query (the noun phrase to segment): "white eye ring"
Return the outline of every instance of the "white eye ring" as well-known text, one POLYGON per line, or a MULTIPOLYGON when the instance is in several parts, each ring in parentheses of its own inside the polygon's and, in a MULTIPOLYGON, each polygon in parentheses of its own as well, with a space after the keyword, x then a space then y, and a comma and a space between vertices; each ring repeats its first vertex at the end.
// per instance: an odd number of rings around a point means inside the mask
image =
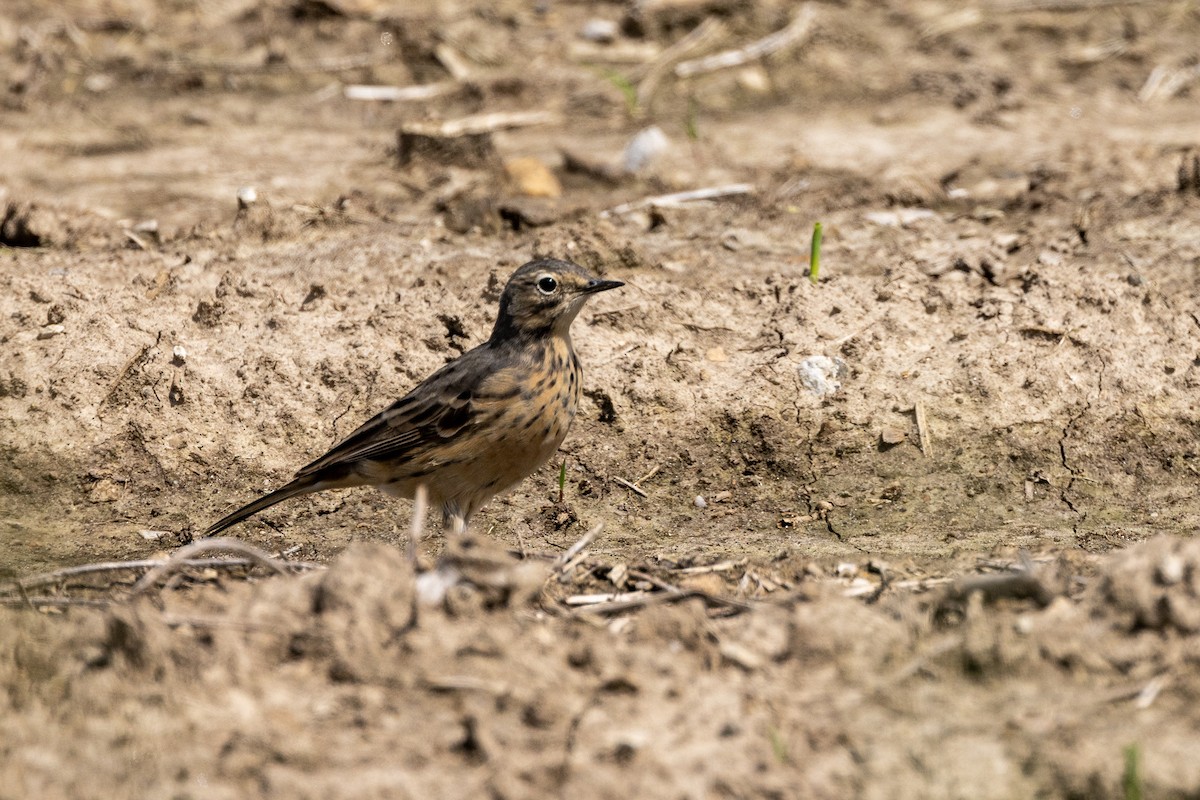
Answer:
POLYGON ((536 286, 539 292, 545 295, 550 295, 556 292, 558 288, 558 282, 553 276, 546 274, 541 276, 537 279, 536 286))

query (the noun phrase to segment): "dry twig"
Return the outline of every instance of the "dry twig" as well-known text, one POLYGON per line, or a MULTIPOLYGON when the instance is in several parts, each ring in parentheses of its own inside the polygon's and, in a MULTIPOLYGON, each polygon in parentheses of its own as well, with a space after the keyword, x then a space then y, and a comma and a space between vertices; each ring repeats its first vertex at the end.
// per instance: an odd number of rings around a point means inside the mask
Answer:
MULTIPOLYGON (((151 570, 165 565, 169 559, 144 559, 140 560, 95 563, 66 568, 21 579, 11 584, 0 586, 0 594, 13 591, 22 592, 28 589, 57 584, 69 579, 89 575, 113 572, 151 570)), ((231 559, 211 558, 184 558, 178 566, 192 569, 223 568, 227 569, 244 568, 258 565, 260 561, 250 558, 235 558, 231 559)), ((287 567, 294 569, 320 569, 321 565, 305 562, 286 562, 287 567)))
POLYGON ((922 453, 925 457, 932 458, 932 444, 927 421, 925 406, 921 401, 917 401, 914 406, 914 415, 918 431, 919 440, 922 453))
POLYGON ((275 74, 298 73, 321 73, 346 71, 373 66, 384 62, 386 56, 378 53, 363 53, 351 55, 306 61, 276 61, 251 63, 224 61, 205 61, 181 58, 166 62, 153 68, 171 74, 175 74, 196 71, 212 71, 230 74, 275 74))
POLYGON ((36 596, 25 595, 12 597, 0 597, 0 605, 13 606, 27 606, 34 609, 49 607, 91 607, 104 608, 111 604, 109 600, 36 596))
POLYGON ((602 522, 597 524, 580 538, 559 557, 555 571, 561 575, 568 571, 574 559, 586 549, 599 535, 603 531, 604 524, 602 522))
POLYGON ((661 590, 674 594, 681 594, 684 590, 679 587, 662 580, 644 571, 636 569, 628 569, 628 575, 634 578, 646 581, 661 590))
POLYGON ((699 591, 680 591, 679 593, 663 592, 638 592, 604 595, 577 595, 563 600, 569 605, 579 606, 573 610, 572 614, 609 614, 667 603, 671 603, 693 598, 701 598, 707 602, 743 611, 753 609, 753 604, 744 601, 712 595, 699 591))
POLYGON ((1200 64, 1180 69, 1172 69, 1162 65, 1154 67, 1136 96, 1141 103, 1168 100, 1181 92, 1188 86, 1200 78, 1200 64))
POLYGON ((396 86, 351 84, 343 87, 343 96, 348 100, 402 102, 432 99, 458 90, 458 84, 448 81, 401 87, 396 86))
POLYGON ((513 112, 497 112, 475 115, 437 123, 414 122, 404 126, 403 132, 434 137, 447 138, 488 133, 500 130, 556 123, 560 118, 557 113, 545 111, 515 111, 513 112))
POLYGON ((199 554, 214 551, 229 551, 239 554, 255 565, 263 566, 279 574, 287 574, 290 564, 274 558, 264 551, 251 545, 229 538, 212 538, 198 541, 184 547, 149 571, 134 586, 130 592, 130 598, 136 597, 145 592, 163 578, 188 566, 187 562, 199 554))
POLYGON ((726 51, 705 57, 680 63, 675 67, 674 72, 677 77, 685 78, 722 69, 744 65, 791 46, 795 46, 809 36, 815 26, 817 14, 815 4, 807 3, 798 9, 791 22, 784 28, 743 47, 726 51))
POLYGON ((663 52, 642 71, 635 71, 631 78, 636 81, 641 76, 637 91, 637 108, 644 113, 662 78, 676 63, 690 54, 711 47, 724 38, 726 31, 724 24, 714 17, 709 17, 681 39, 663 52))
POLYGON ((680 568, 673 570, 682 574, 689 575, 712 573, 732 570, 744 566, 748 563, 748 558, 743 558, 736 561, 724 561, 709 565, 680 568))
POLYGON ((680 207, 688 203, 750 193, 754 191, 754 185, 749 183, 739 183, 715 186, 699 189, 649 197, 619 205, 611 209, 601 212, 600 217, 605 218, 652 206, 665 207, 680 207))
POLYGON ((635 484, 628 481, 618 476, 613 476, 613 481, 626 488, 638 495, 644 498, 648 497, 645 491, 644 491, 635 484))

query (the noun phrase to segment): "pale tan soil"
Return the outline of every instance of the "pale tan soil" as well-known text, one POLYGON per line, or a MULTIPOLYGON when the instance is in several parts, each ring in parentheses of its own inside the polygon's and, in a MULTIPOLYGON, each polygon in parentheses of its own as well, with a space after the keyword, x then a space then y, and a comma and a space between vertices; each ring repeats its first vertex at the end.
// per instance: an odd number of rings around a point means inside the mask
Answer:
MULTIPOLYGON (((535 253, 569 257, 628 284, 593 303, 574 326, 589 398, 564 448, 569 481, 558 505, 556 461, 480 514, 480 530, 513 551, 558 554, 599 521, 606 525, 586 564, 528 597, 454 590, 447 609, 426 609, 413 626, 411 570, 402 558, 410 507, 367 491, 323 495, 282 505, 230 533, 270 551, 331 566, 293 579, 204 574, 133 603, 55 613, 0 609, 0 797, 1123 797, 1124 748, 1137 745, 1147 798, 1196 796, 1200 591, 1200 203, 1196 93, 1137 101, 1151 70, 1191 64, 1200 16, 1189 3, 1133 3, 1055 12, 963 3, 821 4, 815 37, 752 74, 732 69, 681 84, 670 77, 637 122, 614 81, 565 55, 588 17, 620 18, 621 4, 436 4, 240 2, 195 5, 76 0, 49 14, 41 3, 14 2, 0 10, 0 221, 0 325, 0 580, 88 562, 148 557, 186 542, 226 510, 279 482, 434 369, 488 335, 503 278, 535 253), (532 205, 496 170, 395 163, 396 127, 416 119, 529 108, 559 111, 560 123, 496 134, 499 158, 534 156, 558 170, 563 198, 532 205), (760 604, 744 613, 697 599, 600 620, 567 612, 566 596, 610 591, 621 564, 672 584, 760 604), (431 102, 368 106, 341 98, 340 84, 446 81, 433 50, 445 41, 468 55, 477 88, 431 102), (561 150, 615 163, 632 133, 655 121, 674 145, 649 174, 612 184, 562 170, 561 150), (946 601, 939 580, 1014 564, 1027 550, 1052 598, 946 601), (704 205, 604 217, 601 211, 644 196, 745 180, 754 193, 704 205), (819 399, 801 383, 799 365, 816 354, 845 362, 841 391, 819 399), (804 277, 815 220, 826 226, 821 284, 804 277), (512 230, 499 211, 520 207, 550 224, 512 230), (737 566, 697 578, 678 569, 725 560, 737 566), (367 56, 372 65, 331 72, 334 59, 367 56), (262 199, 241 213, 234 197, 246 185, 262 199), (927 451, 920 445, 916 407, 927 417, 927 451)), ((713 2, 737 45, 782 26, 791 5, 713 2)), ((698 14, 652 19, 646 39, 666 47, 697 23, 698 14)), ((127 583, 96 593, 74 582, 37 592, 121 598, 127 583)), ((440 535, 423 545, 429 561, 445 547, 440 535)))

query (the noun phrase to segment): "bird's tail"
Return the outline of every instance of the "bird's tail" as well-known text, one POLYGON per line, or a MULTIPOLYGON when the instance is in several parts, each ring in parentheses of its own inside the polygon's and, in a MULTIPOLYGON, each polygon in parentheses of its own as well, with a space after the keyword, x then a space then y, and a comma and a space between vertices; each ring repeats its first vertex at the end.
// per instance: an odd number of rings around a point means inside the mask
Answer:
POLYGON ((210 526, 204 533, 205 537, 212 536, 240 522, 261 511, 290 498, 328 488, 332 488, 328 482, 315 479, 315 475, 298 478, 234 511, 210 526))

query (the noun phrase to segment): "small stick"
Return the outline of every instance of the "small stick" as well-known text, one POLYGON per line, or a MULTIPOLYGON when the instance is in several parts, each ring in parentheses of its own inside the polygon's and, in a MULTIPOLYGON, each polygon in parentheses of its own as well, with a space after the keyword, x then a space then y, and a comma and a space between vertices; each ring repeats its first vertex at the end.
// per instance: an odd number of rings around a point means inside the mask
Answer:
POLYGON ((1143 4, 1149 0, 1024 0, 1015 1, 995 6, 994 10, 1004 13, 1015 13, 1031 11, 1057 11, 1062 12, 1080 10, 1089 11, 1107 7, 1124 6, 1135 6, 1143 4))
POLYGON ((883 584, 858 585, 849 587, 842 591, 842 596, 851 598, 871 595, 879 591, 881 587, 886 584, 886 588, 898 590, 905 589, 912 589, 923 590, 935 586, 951 583, 956 579, 947 577, 942 578, 914 579, 883 584))
POLYGON ((655 593, 647 591, 634 591, 636 592, 616 593, 590 594, 573 595, 565 598, 563 602, 570 606, 579 606, 596 605, 613 602, 627 602, 635 599, 653 597, 655 593))
POLYGON ((590 556, 586 550, 579 553, 563 564, 558 570, 557 576, 560 583, 564 584, 569 582, 571 573, 573 569, 584 561, 590 556))
POLYGON ((101 401, 100 406, 106 406, 132 372, 146 357, 150 349, 151 345, 143 345, 125 364, 118 376, 109 389, 101 401))
POLYGON ((650 583, 661 590, 674 594, 683 593, 682 589, 641 570, 635 569, 628 569, 628 575, 634 578, 644 580, 650 583))
POLYGON ((714 186, 693 190, 649 197, 623 204, 599 213, 602 218, 619 215, 650 206, 669 207, 678 207, 688 203, 750 193, 754 191, 754 185, 749 183, 738 183, 714 186))
POLYGON ((517 111, 515 112, 497 112, 470 116, 438 123, 411 123, 403 127, 403 132, 437 137, 448 138, 494 132, 500 130, 557 123, 560 118, 557 113, 544 111, 517 111))
POLYGON ((672 603, 696 597, 720 605, 741 610, 751 610, 754 606, 750 603, 730 598, 719 597, 696 591, 683 591, 677 594, 666 592, 637 592, 620 595, 581 595, 565 600, 569 605, 572 599, 579 601, 583 598, 590 598, 573 604, 579 607, 573 609, 573 614, 604 614, 613 613, 667 603, 672 603))
MULTIPOLYGON (((690 54, 712 46, 725 37, 726 27, 715 17, 710 16, 680 40, 665 50, 641 72, 641 79, 637 89, 637 108, 644 111, 655 92, 662 78, 676 63, 690 54)), ((635 71, 632 77, 637 80, 639 71, 635 71)))
POLYGON ((468 675, 453 675, 449 676, 430 678, 423 678, 420 682, 423 687, 433 691, 443 692, 458 691, 476 691, 499 696, 505 696, 512 693, 508 685, 499 681, 490 681, 486 679, 468 675))
POLYGON ((555 570, 560 573, 564 572, 574 557, 590 545, 599 535, 603 531, 604 523, 600 522, 587 532, 560 556, 555 570))
MULTIPOLYGON (((129 561, 96 563, 67 568, 22 579, 12 584, 0 586, 0 592, 9 592, 15 587, 18 591, 58 583, 68 578, 105 572, 147 570, 162 566, 167 563, 168 559, 145 559, 129 561)), ((253 566, 259 562, 248 558, 234 559, 204 558, 206 559, 185 559, 181 566, 192 568, 232 568, 253 566)), ((288 567, 295 569, 324 569, 322 565, 306 562, 285 562, 288 567)))
POLYGON ((348 100, 397 102, 424 100, 439 97, 457 90, 459 86, 452 82, 441 82, 401 87, 395 86, 350 84, 343 87, 343 96, 348 100))
POLYGON ((1179 93, 1191 83, 1200 78, 1200 65, 1175 70, 1159 65, 1152 70, 1137 96, 1139 102, 1146 103, 1157 99, 1167 100, 1179 93))
POLYGON ((126 230, 122 232, 127 239, 128 239, 141 250, 145 251, 149 249, 149 248, 144 240, 132 231, 126 230))
POLYGON ((354 55, 300 62, 248 63, 205 61, 182 58, 173 60, 154 68, 167 73, 177 73, 195 71, 217 71, 232 74, 317 73, 346 71, 375 65, 383 62, 384 57, 374 53, 363 53, 354 55))
POLYGON ((451 46, 443 42, 435 47, 434 55, 437 60, 456 81, 465 82, 469 80, 473 71, 466 58, 451 46))
POLYGON ((644 498, 648 497, 645 491, 644 491, 634 484, 618 476, 613 476, 613 481, 623 486, 638 495, 644 498))
POLYGON ((42 607, 69 607, 74 606, 103 608, 110 605, 112 601, 106 600, 35 596, 25 596, 21 597, 0 597, 0 605, 13 606, 19 605, 23 606, 27 605, 35 609, 42 607))
POLYGON ((917 401, 914 406, 914 415, 918 431, 920 447, 923 455, 928 458, 932 457, 932 444, 927 421, 926 411, 923 402, 917 401))
POLYGON ((160 579, 187 566, 186 562, 193 557, 202 553, 218 550, 226 550, 238 553, 255 564, 269 568, 278 574, 288 574, 285 563, 272 558, 269 554, 253 546, 231 538, 214 538, 201 540, 182 548, 164 562, 147 572, 131 589, 130 598, 136 597, 145 592, 160 579))
POLYGON ((641 69, 657 58, 662 51, 658 44, 653 42, 637 41, 616 42, 605 45, 584 41, 573 41, 568 45, 567 57, 574 62, 635 65, 641 69))
POLYGON ((703 574, 726 571, 738 568, 744 566, 748 563, 748 558, 743 558, 736 561, 724 561, 709 565, 680 568, 672 571, 687 575, 696 574, 703 574))
POLYGON ((641 477, 637 479, 634 483, 639 485, 655 476, 661 469, 661 465, 655 465, 651 470, 641 477))
POLYGON ((786 26, 778 31, 740 48, 725 51, 709 56, 676 64, 674 71, 676 76, 682 78, 742 65, 755 61, 790 46, 796 45, 809 36, 815 25, 817 14, 815 5, 807 2, 796 13, 792 21, 786 26))
POLYGON ((1134 704, 1138 710, 1144 710, 1150 707, 1158 697, 1161 691, 1168 682, 1168 676, 1164 674, 1151 679, 1142 690, 1138 694, 1134 704))

